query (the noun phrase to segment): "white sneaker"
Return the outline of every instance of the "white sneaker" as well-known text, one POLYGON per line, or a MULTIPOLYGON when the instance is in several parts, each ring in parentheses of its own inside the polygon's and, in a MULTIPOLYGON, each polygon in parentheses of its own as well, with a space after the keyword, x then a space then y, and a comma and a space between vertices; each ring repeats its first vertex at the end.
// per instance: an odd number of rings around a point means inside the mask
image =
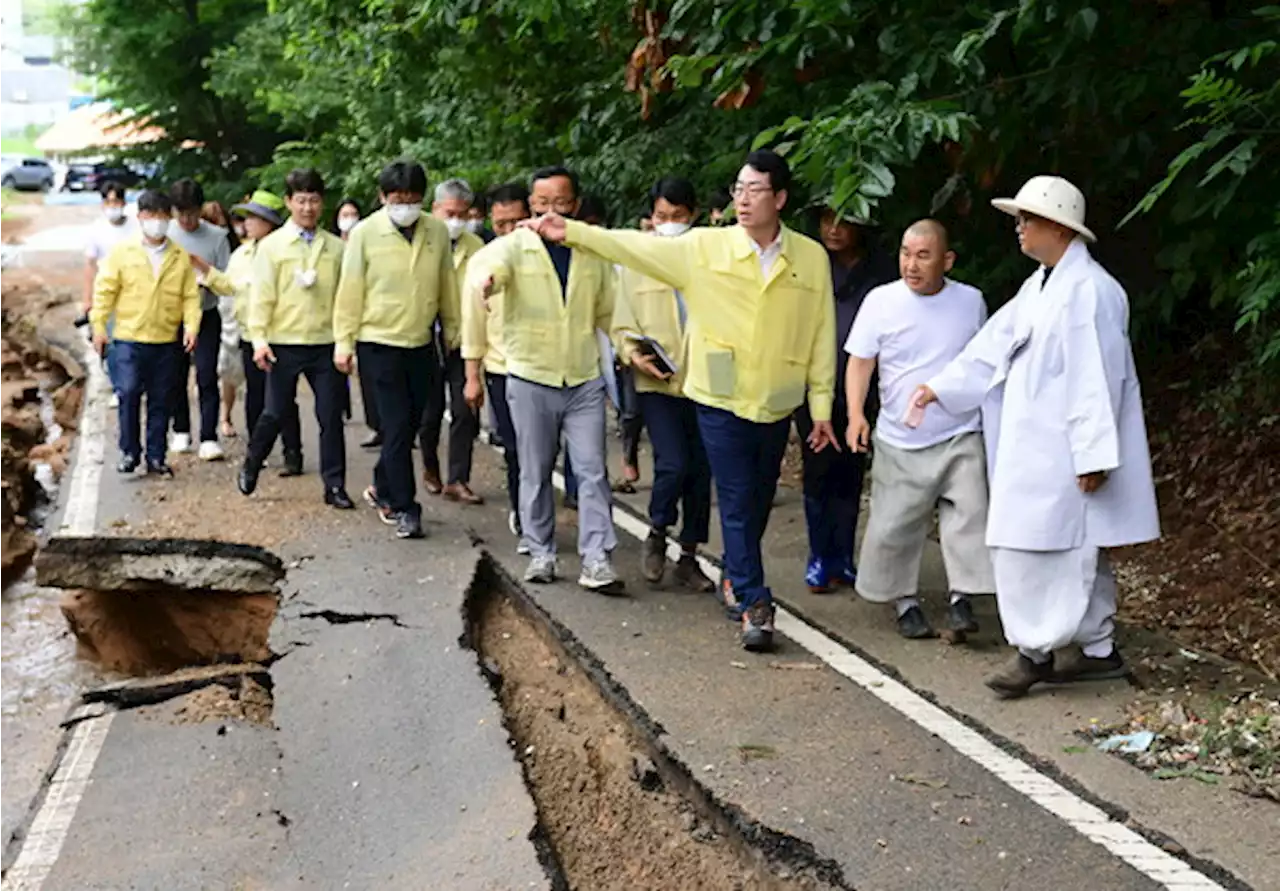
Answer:
POLYGON ((109 399, 109 408, 115 409, 119 407, 120 404, 120 400, 118 392, 113 391, 109 399))
POLYGON ((624 583, 617 575, 609 559, 605 558, 583 563, 578 583, 583 589, 604 594, 619 592, 624 588, 624 583))
POLYGON ((169 447, 169 451, 175 453, 181 454, 190 453, 192 446, 192 441, 189 433, 174 433, 170 435, 169 447))
POLYGON ((531 549, 526 540, 523 537, 518 540, 516 551, 517 555, 526 556, 531 555, 531 549))
POLYGON ((203 461, 219 461, 224 460, 225 454, 218 441, 203 441, 199 444, 198 453, 198 458, 203 461))
POLYGON ((524 576, 526 582, 541 584, 548 584, 555 581, 557 568, 555 556, 535 556, 531 560, 524 576))
POLYGON ((521 536, 521 531, 519 515, 515 510, 509 510, 508 515, 508 526, 510 533, 514 536, 521 536))

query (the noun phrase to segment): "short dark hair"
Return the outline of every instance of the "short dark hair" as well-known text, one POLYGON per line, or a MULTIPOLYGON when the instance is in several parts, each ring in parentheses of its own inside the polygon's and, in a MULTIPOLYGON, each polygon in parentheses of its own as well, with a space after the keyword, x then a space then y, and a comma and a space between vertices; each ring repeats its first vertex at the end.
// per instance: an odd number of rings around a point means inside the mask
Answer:
POLYGON ((127 201, 126 187, 122 183, 113 180, 103 183, 99 190, 101 196, 103 200, 108 200, 114 198, 118 199, 122 201, 127 201))
POLYGON ((492 208, 495 204, 504 203, 520 202, 527 213, 529 209, 529 190, 521 183, 512 182, 495 187, 488 196, 488 207, 492 208))
POLYGON ((660 198, 674 205, 683 207, 692 212, 697 210, 696 191, 691 181, 677 177, 663 177, 657 181, 651 189, 649 195, 649 211, 652 212, 657 200, 660 198))
POLYGON ((708 201, 708 208, 712 210, 724 211, 732 202, 732 199, 727 189, 721 188, 712 193, 708 201))
POLYGON ((427 190, 427 175, 422 165, 414 161, 406 160, 398 160, 390 163, 383 169, 379 177, 379 189, 385 195, 397 192, 425 195, 427 190))
POLYGON ((486 195, 480 192, 474 192, 471 208, 480 211, 482 215, 487 215, 488 205, 488 199, 486 195))
POLYGON ((285 177, 285 193, 286 197, 299 193, 313 193, 323 195, 325 191, 324 179, 315 168, 295 168, 285 177))
POLYGON ((170 187, 169 196, 173 209, 179 212, 195 210, 201 210, 205 201, 204 192, 200 184, 190 178, 185 178, 177 181, 170 187))
POLYGON ((569 179, 573 188, 574 196, 578 198, 580 182, 577 174, 562 165, 554 165, 541 168, 535 171, 530 180, 531 186, 539 181, 559 177, 565 177, 569 179))
POLYGON ((608 219, 608 212, 607 207, 602 197, 593 193, 582 196, 577 217, 581 220, 599 219, 602 223, 608 219))
POLYGON ((147 189, 140 194, 137 201, 137 211, 142 212, 158 212, 166 214, 171 214, 174 204, 169 195, 160 190, 152 189, 147 189))
POLYGON ((763 149, 751 152, 746 159, 745 164, 755 170, 768 175, 770 179, 770 186, 774 192, 780 192, 788 190, 791 184, 791 171, 785 159, 780 155, 770 150, 763 149))

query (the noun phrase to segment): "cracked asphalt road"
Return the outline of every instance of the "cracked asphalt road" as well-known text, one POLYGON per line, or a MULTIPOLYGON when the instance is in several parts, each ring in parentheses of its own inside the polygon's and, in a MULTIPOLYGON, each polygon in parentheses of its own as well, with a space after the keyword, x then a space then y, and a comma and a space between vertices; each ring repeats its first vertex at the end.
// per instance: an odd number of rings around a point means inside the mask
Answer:
MULTIPOLYGON (((433 498, 427 505, 428 541, 399 543, 369 511, 343 515, 315 508, 319 493, 315 477, 269 481, 252 501, 233 493, 234 464, 206 465, 180 458, 177 481, 168 483, 104 477, 98 527, 124 535, 174 527, 269 545, 289 567, 273 635, 271 727, 231 720, 177 722, 174 699, 115 713, 93 776, 45 889, 544 888, 549 883, 531 838, 536 816, 495 702, 472 653, 461 647, 466 593, 482 546, 511 574, 523 569, 505 527, 496 457, 477 448, 477 486, 493 500, 485 509, 465 509, 433 498)), ((531 595, 597 657, 661 734, 661 742, 713 795, 743 816, 810 844, 858 889, 1060 887, 1146 890, 1158 886, 915 725, 786 642, 775 659, 746 661, 711 599, 647 589, 635 577, 639 544, 623 535, 618 565, 629 578, 629 598, 592 598, 568 582, 537 589, 531 595)), ((352 488, 366 477, 373 457, 352 447, 352 488)), ((561 529, 565 568, 575 563, 567 529, 561 529)))

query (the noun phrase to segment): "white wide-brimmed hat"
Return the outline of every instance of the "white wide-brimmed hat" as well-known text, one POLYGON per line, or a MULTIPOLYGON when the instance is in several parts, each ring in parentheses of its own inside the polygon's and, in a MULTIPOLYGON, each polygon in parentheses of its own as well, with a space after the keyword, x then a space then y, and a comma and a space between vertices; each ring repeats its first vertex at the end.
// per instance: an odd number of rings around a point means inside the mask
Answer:
POLYGON ((1025 183, 1014 198, 1000 198, 992 200, 992 206, 1006 213, 1015 216, 1020 212, 1030 213, 1057 223, 1078 233, 1089 242, 1096 242, 1096 236, 1084 224, 1086 207, 1084 195, 1075 185, 1061 177, 1043 175, 1033 177, 1025 183))

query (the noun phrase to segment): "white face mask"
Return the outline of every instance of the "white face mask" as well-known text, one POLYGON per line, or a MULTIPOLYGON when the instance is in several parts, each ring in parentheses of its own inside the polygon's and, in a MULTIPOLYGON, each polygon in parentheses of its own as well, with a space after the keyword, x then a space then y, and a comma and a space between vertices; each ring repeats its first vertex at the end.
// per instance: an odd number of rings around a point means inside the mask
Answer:
POLYGON ((141 228, 143 232, 149 239, 156 240, 161 240, 165 238, 169 229, 170 221, 163 219, 145 219, 141 221, 141 228))
POLYGON ((484 226, 484 220, 480 219, 468 219, 465 224, 466 230, 473 234, 478 235, 482 233, 484 226))
POLYGON ((451 240, 456 240, 466 229, 466 221, 460 218, 453 218, 451 217, 444 220, 447 229, 451 240))
POLYGON ((420 202, 415 204, 391 204, 387 206, 388 216, 395 225, 401 228, 406 228, 416 223, 421 215, 423 206, 420 202))
POLYGON ((349 216, 339 218, 337 223, 339 231, 343 233, 346 233, 353 229, 359 221, 359 217, 349 216))
POLYGON ((673 222, 666 222, 655 225, 654 230, 657 235, 664 237, 674 237, 679 236, 687 232, 691 228, 689 223, 673 222))
POLYGON ((106 219, 112 223, 117 223, 123 220, 125 216, 124 208, 119 206, 109 205, 103 208, 103 212, 106 219))

